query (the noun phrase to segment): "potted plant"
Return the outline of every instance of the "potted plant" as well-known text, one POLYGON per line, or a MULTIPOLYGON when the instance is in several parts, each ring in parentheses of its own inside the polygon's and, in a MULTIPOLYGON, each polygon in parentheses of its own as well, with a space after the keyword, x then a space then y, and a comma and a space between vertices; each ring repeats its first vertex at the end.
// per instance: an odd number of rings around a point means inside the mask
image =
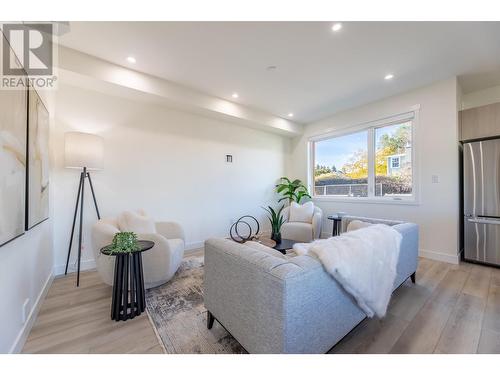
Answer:
POLYGON ((116 233, 112 241, 112 244, 107 246, 106 250, 109 254, 126 253, 131 253, 140 249, 138 242, 137 235, 133 232, 120 232, 116 233))
POLYGON ((277 244, 281 243, 281 228, 285 220, 282 214, 282 210, 284 209, 284 205, 282 205, 277 212, 270 206, 267 208, 262 208, 269 213, 268 218, 270 222, 271 226, 271 239, 275 241, 277 244))
POLYGON ((289 204, 294 201, 298 203, 305 197, 311 198, 307 190, 307 187, 303 184, 301 180, 297 179, 293 181, 286 177, 281 177, 277 185, 276 184, 276 189, 277 193, 284 195, 279 201, 280 202, 286 199, 289 199, 289 204))

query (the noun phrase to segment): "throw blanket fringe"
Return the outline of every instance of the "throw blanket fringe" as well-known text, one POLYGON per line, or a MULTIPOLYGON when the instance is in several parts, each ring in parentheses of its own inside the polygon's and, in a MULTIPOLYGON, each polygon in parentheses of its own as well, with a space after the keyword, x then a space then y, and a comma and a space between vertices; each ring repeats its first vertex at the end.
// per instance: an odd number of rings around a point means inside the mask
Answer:
POLYGON ((356 301, 358 305, 370 319, 375 315, 381 318, 385 316, 393 289, 397 271, 397 265, 402 237, 400 233, 391 227, 383 224, 376 224, 368 227, 348 232, 341 235, 327 239, 315 241, 309 244, 296 244, 293 249, 298 255, 309 254, 316 256, 322 263, 327 272, 329 272, 356 301))

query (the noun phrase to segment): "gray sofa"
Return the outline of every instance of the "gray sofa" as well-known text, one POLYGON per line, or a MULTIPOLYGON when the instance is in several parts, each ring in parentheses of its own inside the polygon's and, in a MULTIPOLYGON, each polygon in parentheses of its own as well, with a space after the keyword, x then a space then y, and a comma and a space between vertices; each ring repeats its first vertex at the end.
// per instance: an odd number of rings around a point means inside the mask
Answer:
MULTIPOLYGON (((216 318, 249 353, 325 353, 366 317, 351 297, 323 268, 322 263, 310 256, 287 257, 270 248, 259 248, 253 244, 241 244, 225 239, 210 239, 205 242, 205 263, 204 300, 207 311, 207 325, 209 330, 216 318)), ((355 219, 391 225, 403 235, 394 289, 410 277, 414 280, 418 259, 418 228, 416 224, 366 218, 358 218, 349 216, 343 218, 342 226, 345 230, 349 222, 355 219)))

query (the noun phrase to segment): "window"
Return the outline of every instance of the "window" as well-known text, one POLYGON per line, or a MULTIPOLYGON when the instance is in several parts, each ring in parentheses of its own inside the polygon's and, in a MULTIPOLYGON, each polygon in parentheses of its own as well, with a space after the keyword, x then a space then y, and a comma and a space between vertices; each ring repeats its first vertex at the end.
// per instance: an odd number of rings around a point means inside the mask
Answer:
POLYGON ((411 121, 383 126, 374 129, 375 145, 375 196, 382 196, 404 198, 412 195, 412 165, 411 161, 412 149, 412 122, 411 121), (390 163, 386 161, 389 159, 390 163))
POLYGON ((389 157, 391 158, 391 168, 394 169, 399 168, 400 166, 400 157, 398 156, 389 157))
POLYGON ((315 143, 315 168, 314 172, 315 180, 315 186, 314 190, 316 195, 323 195, 353 197, 368 197, 368 131, 362 131, 347 135, 319 141, 315 143))
POLYGON ((391 119, 370 124, 348 134, 322 136, 311 140, 311 156, 314 163, 312 179, 315 197, 359 198, 374 199, 414 200, 413 151, 412 143, 414 123, 414 111, 391 119))

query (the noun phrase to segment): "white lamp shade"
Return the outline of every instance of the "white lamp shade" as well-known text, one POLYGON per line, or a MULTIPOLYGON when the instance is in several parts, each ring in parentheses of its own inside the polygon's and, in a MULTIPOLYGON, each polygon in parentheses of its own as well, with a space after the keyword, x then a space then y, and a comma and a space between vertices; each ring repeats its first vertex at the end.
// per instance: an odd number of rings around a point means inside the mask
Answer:
POLYGON ((92 134, 77 132, 67 132, 65 135, 65 166, 68 168, 81 168, 85 167, 91 170, 98 170, 103 169, 103 160, 104 146, 102 137, 92 134))

